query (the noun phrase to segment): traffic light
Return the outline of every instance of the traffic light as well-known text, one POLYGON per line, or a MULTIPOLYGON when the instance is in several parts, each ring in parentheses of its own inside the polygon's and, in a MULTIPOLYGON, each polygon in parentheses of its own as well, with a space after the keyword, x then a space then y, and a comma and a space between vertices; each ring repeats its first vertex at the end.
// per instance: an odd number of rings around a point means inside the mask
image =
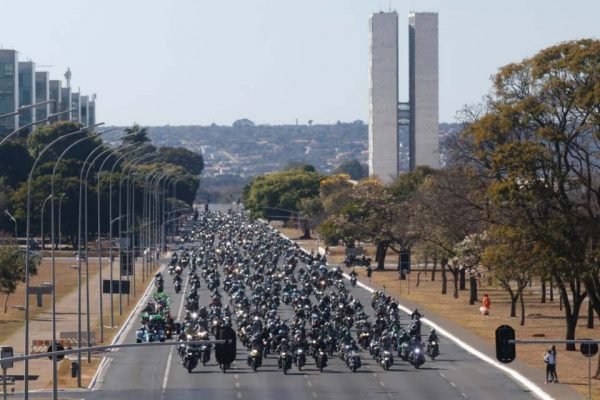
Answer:
POLYGON ((515 340, 515 332, 513 328, 507 325, 502 325, 497 328, 495 333, 496 341, 496 356, 497 360, 503 363, 511 363, 516 357, 516 347, 515 343, 509 343, 510 340, 515 340))

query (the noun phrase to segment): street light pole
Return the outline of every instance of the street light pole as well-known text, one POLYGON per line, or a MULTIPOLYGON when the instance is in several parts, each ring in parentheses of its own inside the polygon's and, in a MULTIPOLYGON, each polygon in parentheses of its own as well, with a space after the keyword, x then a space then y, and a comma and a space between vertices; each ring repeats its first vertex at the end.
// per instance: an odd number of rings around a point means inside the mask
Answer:
POLYGON ((15 116, 28 110, 32 108, 35 108, 39 106, 45 105, 50 103, 54 103, 56 100, 52 99, 50 100, 49 100, 33 104, 19 107, 16 111, 1 115, 0 114, 0 119, 2 119, 10 117, 15 116))
POLYGON ((66 194, 64 191, 61 196, 59 201, 58 218, 58 249, 60 250, 61 245, 62 233, 62 225, 61 221, 62 221, 61 215, 62 205, 62 201, 64 197, 66 194))
POLYGON ((42 248, 41 246, 42 252, 42 258, 43 256, 43 252, 45 249, 44 227, 44 212, 46 203, 52 196, 52 194, 49 194, 45 199, 43 202, 41 210, 41 242, 42 248))
MULTIPOLYGON (((26 225, 26 248, 30 249, 30 226, 31 204, 31 184, 34 172, 38 163, 47 150, 59 141, 98 126, 103 125, 103 122, 90 127, 88 127, 72 132, 63 135, 54 140, 40 151, 32 166, 28 177, 27 186, 26 225)), ((24 345, 25 356, 29 356, 29 251, 25 251, 25 258, 25 326, 24 345)), ((28 360, 25 360, 24 381, 24 399, 29 400, 29 364, 28 360)), ((54 352, 56 349, 56 344, 55 341, 52 345, 54 352)), ((55 288, 52 289, 54 292, 55 288)))
POLYGON ((13 136, 19 132, 29 127, 39 124, 47 122, 52 118, 56 117, 63 114, 76 110, 77 109, 71 109, 48 115, 47 118, 37 121, 32 122, 16 129, 11 132, 0 141, 0 145, 2 145, 3 144, 13 136))
POLYGON ((15 228, 15 243, 18 247, 18 243, 17 226, 17 222, 13 215, 7 210, 4 210, 5 214, 14 222, 15 228))

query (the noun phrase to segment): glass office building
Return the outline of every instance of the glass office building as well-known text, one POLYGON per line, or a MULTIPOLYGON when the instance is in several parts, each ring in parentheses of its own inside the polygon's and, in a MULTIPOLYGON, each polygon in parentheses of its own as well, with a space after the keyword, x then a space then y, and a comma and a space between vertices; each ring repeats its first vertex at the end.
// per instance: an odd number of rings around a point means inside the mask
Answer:
POLYGON ((89 118, 89 113, 88 109, 89 103, 89 96, 81 96, 80 99, 80 116, 81 120, 80 121, 82 125, 87 126, 89 125, 88 116, 89 118))
MULTIPOLYGON (((61 110, 62 100, 61 94, 62 90, 61 85, 61 80, 49 80, 49 99, 55 101, 49 105, 49 110, 50 114, 55 114, 61 110)), ((49 121, 52 122, 54 121, 49 121)))
MULTIPOLYGON (((71 88, 69 87, 63 87, 61 90, 61 106, 60 111, 66 111, 72 108, 71 106, 72 104, 72 99, 71 88)), ((60 117, 60 121, 70 121, 71 119, 71 112, 63 113, 60 117)))
MULTIPOLYGON (((18 65, 19 105, 20 107, 33 104, 35 103, 35 64, 30 61, 26 62, 19 62, 18 65)), ((31 109, 21 113, 19 119, 19 127, 22 127, 35 121, 36 116, 33 109, 31 109)))
POLYGON ((71 113, 71 119, 69 119, 73 122, 81 122, 81 104, 80 93, 78 92, 76 93, 72 93, 71 96, 71 109, 74 109, 71 113))
MULTIPOLYGON (((35 103, 38 103, 50 100, 49 93, 49 73, 44 71, 35 71, 35 103)), ((36 121, 40 121, 46 119, 49 114, 50 109, 49 104, 44 105, 36 107, 36 121)))
MULTIPOLYGON (((18 80, 18 52, 14 50, 0 49, 0 115, 15 112, 19 105, 18 80)), ((18 116, 14 116, 0 119, 0 135, 3 136, 13 131, 18 125, 18 116)))

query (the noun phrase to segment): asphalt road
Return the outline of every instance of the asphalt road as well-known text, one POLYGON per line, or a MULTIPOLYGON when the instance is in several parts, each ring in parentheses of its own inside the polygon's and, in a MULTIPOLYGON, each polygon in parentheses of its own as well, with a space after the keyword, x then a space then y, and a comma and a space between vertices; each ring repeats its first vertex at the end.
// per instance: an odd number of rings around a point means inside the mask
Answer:
MULTIPOLYGON (((263 361, 263 366, 254 373, 246 364, 246 350, 238 344, 238 359, 225 374, 217 367, 213 352, 210 364, 204 367, 200 364, 190 375, 183 367, 174 347, 163 346, 150 349, 122 349, 109 355, 109 365, 99 380, 94 391, 77 393, 77 397, 88 399, 161 399, 254 399, 258 400, 273 399, 293 400, 298 399, 437 399, 528 399, 536 398, 507 376, 440 336, 440 356, 434 361, 428 360, 419 370, 395 357, 395 365, 387 372, 375 363, 367 351, 361 353, 363 367, 353 374, 337 356, 332 357, 327 368, 322 374, 315 367, 311 357, 306 358, 308 363, 301 372, 294 368, 285 376, 278 368, 275 354, 263 361)), ((172 313, 178 315, 183 295, 174 293, 171 277, 165 274, 165 291, 172 297, 172 313)), ((370 310, 370 295, 364 289, 355 288, 352 293, 370 310)), ((135 330, 138 326, 139 316, 135 316, 133 326, 125 338, 125 342, 135 342, 135 330)), ((209 295, 203 280, 200 295, 201 304, 208 304, 209 295)), ((224 303, 228 301, 228 296, 223 294, 224 303)), ((184 273, 186 283, 188 269, 184 273)))

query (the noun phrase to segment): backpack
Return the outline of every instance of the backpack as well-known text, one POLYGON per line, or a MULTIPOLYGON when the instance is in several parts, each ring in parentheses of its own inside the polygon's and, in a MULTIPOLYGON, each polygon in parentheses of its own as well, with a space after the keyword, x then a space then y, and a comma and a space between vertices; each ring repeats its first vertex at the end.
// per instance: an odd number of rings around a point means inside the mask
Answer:
POLYGON ((547 365, 549 362, 550 354, 548 353, 547 352, 544 356, 544 361, 547 365))

